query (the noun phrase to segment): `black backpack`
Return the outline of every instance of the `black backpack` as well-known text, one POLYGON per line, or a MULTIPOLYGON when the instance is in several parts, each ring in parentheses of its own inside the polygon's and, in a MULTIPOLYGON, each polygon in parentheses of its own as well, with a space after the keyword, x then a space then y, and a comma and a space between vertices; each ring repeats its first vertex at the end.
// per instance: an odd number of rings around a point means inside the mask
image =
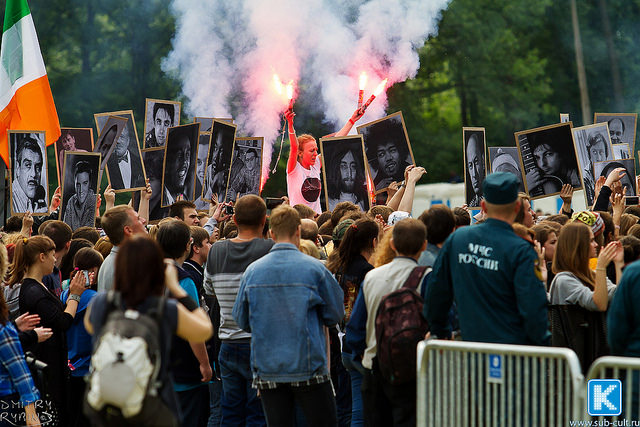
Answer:
POLYGON ((377 345, 377 362, 383 377, 392 384, 401 384, 416 380, 416 351, 417 343, 422 340, 429 329, 426 321, 422 315, 423 299, 416 290, 428 268, 429 267, 419 266, 413 269, 403 286, 383 297, 378 308, 375 320, 375 329, 377 345))
POLYGON ((106 315, 106 321, 94 344, 85 402, 85 413, 88 417, 101 419, 103 425, 123 425, 127 424, 146 425, 175 425, 175 417, 161 399, 160 390, 162 383, 159 378, 161 363, 160 326, 167 298, 158 298, 157 305, 146 313, 130 309, 123 309, 120 293, 110 291, 107 298, 109 306, 106 315))

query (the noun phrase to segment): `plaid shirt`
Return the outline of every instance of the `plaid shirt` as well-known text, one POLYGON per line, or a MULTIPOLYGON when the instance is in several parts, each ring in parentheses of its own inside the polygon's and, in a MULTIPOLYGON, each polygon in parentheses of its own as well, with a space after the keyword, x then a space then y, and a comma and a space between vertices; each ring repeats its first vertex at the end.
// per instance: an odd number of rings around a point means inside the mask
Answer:
POLYGON ((40 399, 39 393, 33 382, 29 369, 26 363, 22 347, 19 340, 17 332, 12 323, 8 322, 4 325, 0 325, 0 396, 6 396, 17 392, 20 396, 20 400, 23 405, 27 405, 40 399))
POLYGON ((268 389, 275 389, 279 385, 285 384, 293 387, 297 387, 313 385, 320 384, 327 382, 331 379, 329 374, 323 375, 315 376, 307 380, 294 382, 286 382, 288 383, 270 381, 262 380, 258 377, 254 378, 252 384, 252 388, 256 388, 261 390, 268 389))

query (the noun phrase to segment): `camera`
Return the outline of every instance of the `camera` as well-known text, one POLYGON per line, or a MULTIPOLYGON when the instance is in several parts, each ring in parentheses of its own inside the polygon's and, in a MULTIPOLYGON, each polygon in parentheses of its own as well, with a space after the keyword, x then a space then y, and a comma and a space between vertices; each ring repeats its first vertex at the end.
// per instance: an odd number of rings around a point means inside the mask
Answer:
POLYGON ((225 214, 232 215, 234 212, 234 207, 230 205, 226 205, 225 204, 224 209, 225 214))
POLYGON ((275 208, 280 205, 284 202, 282 198, 277 198, 267 197, 265 198, 266 208, 270 210, 275 208))
POLYGON ((636 205, 640 204, 639 201, 639 197, 637 196, 625 196, 624 198, 625 202, 625 206, 629 206, 636 205))

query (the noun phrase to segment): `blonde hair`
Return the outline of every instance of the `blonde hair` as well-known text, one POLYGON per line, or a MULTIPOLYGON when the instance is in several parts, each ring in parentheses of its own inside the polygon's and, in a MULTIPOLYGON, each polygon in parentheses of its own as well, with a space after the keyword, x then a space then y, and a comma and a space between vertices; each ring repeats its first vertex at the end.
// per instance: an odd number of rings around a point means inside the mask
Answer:
POLYGON ((299 159, 302 152, 303 152, 304 146, 306 143, 311 142, 316 142, 316 140, 312 135, 308 134, 303 134, 298 136, 297 137, 298 146, 297 153, 297 158, 299 159))
POLYGON ((392 232, 393 226, 384 232, 383 236, 374 253, 372 257, 372 262, 373 266, 377 268, 390 262, 396 257, 396 254, 390 243, 392 239, 392 232))
POLYGON ((39 255, 51 251, 55 251, 55 244, 49 237, 39 235, 29 238, 24 237, 18 240, 16 244, 13 261, 10 267, 10 276, 7 282, 8 285, 11 286, 22 281, 28 268, 35 264, 39 255))
POLYGON ((590 228, 586 225, 580 222, 572 222, 562 228, 558 237, 557 244, 552 263, 552 270, 554 274, 566 271, 574 274, 583 284, 591 289, 594 289, 595 283, 595 276, 593 272, 589 267, 590 242, 590 228))
POLYGON ((299 250, 303 253, 304 253, 317 259, 320 259, 320 254, 319 250, 315 244, 310 240, 305 239, 301 239, 300 242, 299 250))
POLYGON ((275 236, 286 237, 290 237, 294 235, 301 223, 300 215, 294 208, 288 205, 281 205, 272 211, 269 221, 270 229, 275 236))

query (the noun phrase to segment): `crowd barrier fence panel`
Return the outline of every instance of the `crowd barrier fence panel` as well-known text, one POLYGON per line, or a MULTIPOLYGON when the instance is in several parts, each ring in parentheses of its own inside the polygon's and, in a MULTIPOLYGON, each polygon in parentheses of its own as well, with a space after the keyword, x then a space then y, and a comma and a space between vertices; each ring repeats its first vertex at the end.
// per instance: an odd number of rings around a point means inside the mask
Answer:
MULTIPOLYGON (((590 367, 586 377, 585 389, 589 380, 600 379, 619 379, 622 383, 622 415, 608 418, 611 422, 624 419, 633 420, 638 420, 640 413, 640 400, 638 397, 640 386, 640 359, 632 357, 605 356, 596 359, 590 367)), ((601 416, 591 418, 602 421, 606 418, 601 416)), ((587 407, 585 406, 584 412, 587 413, 587 407)))
POLYGON ((417 406, 417 427, 434 426, 567 426, 570 420, 584 419, 586 413, 584 403, 584 380, 577 355, 568 348, 545 347, 441 340, 420 341, 417 348, 417 406))

